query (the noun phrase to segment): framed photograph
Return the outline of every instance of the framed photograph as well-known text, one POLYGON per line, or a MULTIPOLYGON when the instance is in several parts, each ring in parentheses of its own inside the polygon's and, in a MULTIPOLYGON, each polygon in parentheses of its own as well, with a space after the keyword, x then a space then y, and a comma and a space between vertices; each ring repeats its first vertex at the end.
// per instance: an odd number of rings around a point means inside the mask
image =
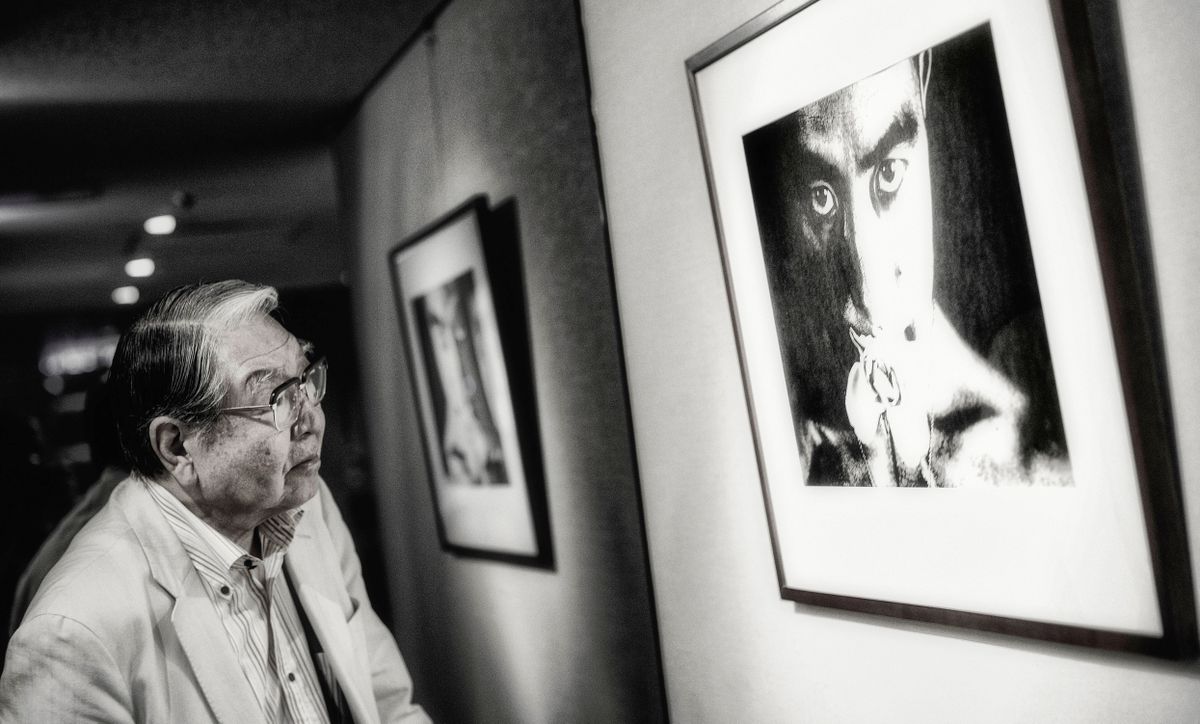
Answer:
POLYGON ((781 3, 691 58, 687 65, 722 255, 781 593, 786 600, 1176 658, 1196 652, 1195 611, 1152 282, 1137 236, 1136 164, 1118 164, 1097 74, 1095 44, 1084 5, 1047 0, 814 0, 781 3))
POLYGON ((532 418, 532 383, 518 263, 513 248, 496 258, 502 241, 485 197, 478 195, 397 245, 389 255, 395 291, 410 366, 442 547, 460 554, 538 565, 550 565, 549 534, 535 422, 532 418))

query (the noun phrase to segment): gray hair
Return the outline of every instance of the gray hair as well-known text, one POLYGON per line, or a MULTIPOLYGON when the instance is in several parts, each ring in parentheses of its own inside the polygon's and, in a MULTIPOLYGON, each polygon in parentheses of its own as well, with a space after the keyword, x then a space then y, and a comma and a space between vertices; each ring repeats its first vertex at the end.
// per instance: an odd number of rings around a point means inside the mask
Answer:
POLYGON ((228 389, 228 380, 221 372, 215 336, 222 330, 261 315, 270 315, 279 305, 275 288, 234 280, 188 285, 172 290, 154 304, 122 335, 115 352, 110 377, 117 431, 127 463, 134 472, 151 479, 166 472, 149 439, 149 425, 156 417, 165 415, 205 431, 215 422, 228 389))

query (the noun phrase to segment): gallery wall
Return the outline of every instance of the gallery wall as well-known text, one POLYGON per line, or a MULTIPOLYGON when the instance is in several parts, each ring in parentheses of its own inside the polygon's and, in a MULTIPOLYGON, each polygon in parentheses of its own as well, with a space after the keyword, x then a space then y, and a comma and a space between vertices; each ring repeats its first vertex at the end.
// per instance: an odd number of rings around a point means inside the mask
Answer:
MULTIPOLYGON (((1200 666, 1193 660, 1180 663, 795 604, 780 597, 721 263, 684 61, 774 4, 771 0, 666 0, 654 3, 581 1, 625 353, 670 715, 679 722, 896 721, 1192 722, 1200 718, 1200 666)), ((1200 23, 1200 9, 1194 3, 1123 0, 1117 5, 1124 32, 1178 439, 1193 578, 1200 581, 1200 449, 1187 443, 1200 439, 1200 343, 1193 331, 1200 308, 1200 257, 1194 240, 1200 231, 1199 183, 1190 152, 1200 134, 1200 96, 1193 75, 1200 58, 1193 31, 1200 23)))
POLYGON ((354 261, 352 276, 369 445, 397 637, 414 679, 417 698, 438 722, 662 721, 664 705, 618 333, 576 4, 568 1, 506 0, 453 0, 378 82, 340 142, 341 181, 354 261), (527 307, 541 445, 555 565, 553 571, 462 557, 441 550, 388 266, 388 252, 400 241, 481 192, 494 205, 515 202, 525 297, 497 299, 498 305, 527 307))

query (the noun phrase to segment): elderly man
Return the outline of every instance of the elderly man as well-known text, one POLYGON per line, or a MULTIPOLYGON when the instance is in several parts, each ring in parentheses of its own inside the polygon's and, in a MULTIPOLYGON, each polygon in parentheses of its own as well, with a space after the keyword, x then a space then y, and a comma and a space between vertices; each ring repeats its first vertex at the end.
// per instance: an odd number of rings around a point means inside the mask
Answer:
POLYGON ((231 281, 177 288, 149 309, 119 341, 111 374, 118 431, 132 475, 116 488, 108 504, 82 531, 45 580, 10 645, 0 686, 1 721, 205 722, 332 722, 427 721, 423 711, 411 702, 411 680, 391 636, 370 606, 349 532, 318 473, 325 420, 320 404, 326 389, 326 362, 272 318, 278 300, 272 288, 231 281))
MULTIPOLYGON (((982 348, 973 348, 960 335, 935 297, 935 276, 947 285, 974 283, 977 290, 1000 286, 991 279, 969 279, 976 269, 937 268, 926 113, 931 54, 923 53, 882 70, 745 136, 744 143, 799 447, 807 465, 806 484, 864 486, 1070 485, 1071 477, 1036 290, 1024 299, 1007 301, 1007 306, 1024 309, 995 325, 982 348)), ((945 189, 947 207, 971 198, 962 188, 945 189)), ((981 294, 973 302, 978 307, 993 301, 981 294)), ((1027 238, 1009 240, 1027 247, 1027 238)))

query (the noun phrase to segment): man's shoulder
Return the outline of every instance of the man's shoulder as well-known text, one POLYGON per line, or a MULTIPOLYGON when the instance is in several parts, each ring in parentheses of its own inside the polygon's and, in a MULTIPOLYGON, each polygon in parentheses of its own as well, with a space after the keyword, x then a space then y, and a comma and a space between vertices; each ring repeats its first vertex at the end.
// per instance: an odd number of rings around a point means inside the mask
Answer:
POLYGON ((993 339, 987 355, 970 347, 941 314, 935 327, 937 348, 931 378, 938 383, 931 414, 933 438, 930 459, 937 479, 945 486, 1070 485, 1072 481, 1057 405, 1049 359, 1040 317, 1019 317, 1000 329, 993 339), (1032 384, 1038 375, 1050 375, 1043 386, 1032 384))
MULTIPOLYGON (((26 621, 38 615, 51 614, 75 619, 86 625, 91 621, 98 623, 108 617, 129 615, 131 602, 140 599, 134 592, 153 583, 150 567, 142 542, 114 493, 114 500, 107 504, 78 532, 62 557, 47 574, 30 606, 26 621)), ((131 479, 117 487, 142 484, 131 479)))

